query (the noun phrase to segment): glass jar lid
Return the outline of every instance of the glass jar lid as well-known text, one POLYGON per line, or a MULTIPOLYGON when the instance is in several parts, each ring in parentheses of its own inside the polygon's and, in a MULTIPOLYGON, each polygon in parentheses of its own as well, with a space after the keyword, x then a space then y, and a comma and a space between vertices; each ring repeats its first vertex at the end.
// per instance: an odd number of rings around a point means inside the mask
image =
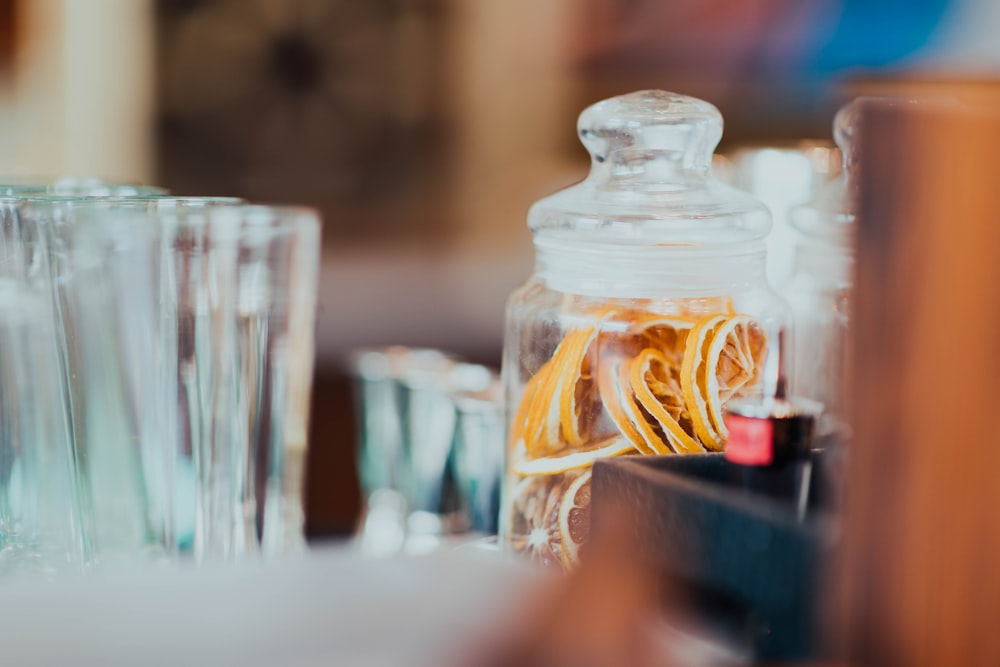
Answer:
POLYGON ((855 222, 853 189, 857 183, 855 175, 857 162, 855 139, 857 127, 863 107, 872 102, 872 98, 860 97, 839 109, 834 120, 834 140, 842 155, 842 166, 839 176, 817 189, 812 200, 795 208, 792 214, 792 223, 808 240, 847 248, 853 243, 855 222))
POLYGON ((861 96, 840 108, 835 116, 833 126, 834 140, 842 154, 842 167, 839 177, 818 189, 813 200, 798 207, 793 211, 793 225, 804 234, 807 240, 848 249, 852 248, 855 240, 857 190, 859 183, 858 175, 859 147, 857 140, 858 129, 865 110, 873 107, 902 109, 935 108, 954 109, 959 105, 955 99, 937 97, 861 96))
POLYGON ((604 100, 585 109, 578 118, 578 136, 593 158, 589 175, 581 182, 535 203, 528 214, 529 227, 536 236, 567 243, 588 242, 625 246, 675 246, 701 249, 716 248, 762 249, 762 242, 770 230, 770 213, 762 203, 749 194, 721 183, 712 174, 712 154, 722 135, 723 119, 716 106, 695 98, 659 90, 646 90, 604 100))

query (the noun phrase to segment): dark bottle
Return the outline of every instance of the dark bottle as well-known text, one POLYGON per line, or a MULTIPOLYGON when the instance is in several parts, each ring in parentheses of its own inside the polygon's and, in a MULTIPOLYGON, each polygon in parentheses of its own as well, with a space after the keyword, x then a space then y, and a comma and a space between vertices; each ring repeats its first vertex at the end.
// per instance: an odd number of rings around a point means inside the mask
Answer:
POLYGON ((727 406, 725 421, 729 434, 725 455, 728 464, 731 483, 751 493, 764 495, 793 504, 801 518, 804 514, 808 501, 812 470, 811 455, 814 430, 817 419, 822 410, 820 404, 803 399, 774 398, 751 400, 743 399, 731 401, 727 406))

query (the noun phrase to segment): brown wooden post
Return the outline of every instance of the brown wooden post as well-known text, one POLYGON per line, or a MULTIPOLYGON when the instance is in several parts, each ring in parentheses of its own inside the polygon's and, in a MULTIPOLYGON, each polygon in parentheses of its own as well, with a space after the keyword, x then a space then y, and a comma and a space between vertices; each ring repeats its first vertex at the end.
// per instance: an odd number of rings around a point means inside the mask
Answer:
POLYGON ((838 657, 851 665, 971 667, 1000 665, 1000 302, 1000 114, 966 109, 892 106, 865 110, 860 131, 859 256, 854 320, 854 375, 850 384, 854 431, 848 461, 844 538, 832 595, 838 657))

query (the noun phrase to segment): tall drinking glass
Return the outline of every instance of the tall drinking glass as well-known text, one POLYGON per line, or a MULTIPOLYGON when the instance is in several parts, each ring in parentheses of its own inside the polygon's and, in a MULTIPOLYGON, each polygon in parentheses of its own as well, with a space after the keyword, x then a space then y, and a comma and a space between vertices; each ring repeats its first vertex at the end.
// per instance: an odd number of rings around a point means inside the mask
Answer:
POLYGON ((66 403, 71 420, 71 433, 81 486, 82 511, 96 562, 120 560, 155 551, 161 542, 155 530, 152 508, 142 469, 143 438, 150 425, 164 426, 143 409, 145 402, 130 387, 131 326, 140 331, 148 330, 154 302, 148 288, 147 272, 155 258, 152 245, 155 230, 132 219, 141 209, 119 208, 119 203, 95 198, 80 199, 53 197, 26 201, 20 206, 22 219, 45 233, 52 284, 52 302, 61 368, 66 386, 66 403))
POLYGON ((0 195, 20 197, 38 197, 46 195, 80 197, 139 197, 162 196, 169 194, 169 190, 159 186, 110 181, 97 177, 43 176, 28 177, 3 176, 0 180, 0 195))
POLYGON ((88 475, 92 515, 99 518, 101 543, 132 552, 161 541, 172 554, 184 547, 183 507, 194 506, 193 548, 197 558, 234 558, 254 551, 280 554, 303 544, 301 490, 314 350, 313 336, 319 252, 319 222, 313 211, 168 198, 153 200, 96 200, 41 204, 38 209, 50 222, 59 311, 66 336, 66 356, 73 380, 72 405, 78 449, 88 475), (165 525, 159 540, 154 527, 158 516, 165 525))
POLYGON ((245 205, 156 212, 156 226, 160 234, 158 244, 164 264, 160 280, 163 367, 174 375, 166 382, 178 412, 178 451, 191 459, 196 475, 197 501, 194 553, 200 558, 233 558, 258 550, 276 556, 304 546, 302 492, 307 440, 307 426, 314 356, 314 331, 319 258, 319 221, 313 210, 245 205))
POLYGON ((15 198, 0 200, 0 573, 20 572, 51 573, 64 569, 77 569, 86 564, 89 544, 81 512, 80 493, 73 447, 51 298, 45 236, 38 227, 22 219, 15 198))

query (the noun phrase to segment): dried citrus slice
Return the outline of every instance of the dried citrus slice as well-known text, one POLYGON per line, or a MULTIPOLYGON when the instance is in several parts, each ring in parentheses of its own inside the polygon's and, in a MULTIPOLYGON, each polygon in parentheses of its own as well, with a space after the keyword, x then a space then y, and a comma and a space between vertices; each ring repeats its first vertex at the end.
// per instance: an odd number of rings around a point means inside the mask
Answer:
POLYGON ((581 406, 577 398, 587 391, 582 385, 588 383, 584 376, 584 368, 591 345, 597 337, 597 327, 589 327, 571 335, 578 336, 567 355, 558 385, 559 419, 561 434, 565 442, 572 447, 581 447, 584 443, 584 438, 579 427, 579 419, 581 415, 581 406))
POLYGON ((681 425, 681 419, 687 421, 688 415, 679 382, 670 373, 671 361, 663 352, 648 347, 638 355, 630 365, 629 381, 637 401, 653 421, 657 429, 649 428, 656 440, 650 439, 647 433, 647 440, 658 453, 687 453, 704 452, 705 448, 690 436, 681 425))
POLYGON ((615 436, 599 443, 596 447, 583 451, 574 451, 558 456, 551 456, 539 458, 523 458, 515 461, 512 467, 513 472, 522 476, 555 475, 580 468, 589 467, 596 459, 617 456, 635 450, 634 444, 625 438, 615 436))
POLYGON ((573 360, 578 358, 580 349, 584 348, 591 333, 586 330, 575 330, 566 335, 557 347, 550 359, 539 373, 545 373, 533 395, 522 398, 522 403, 528 402, 523 438, 528 453, 534 457, 546 456, 565 447, 560 438, 560 393, 568 375, 573 375, 573 360))
POLYGON ((578 565, 581 551, 589 539, 590 527, 591 485, 592 471, 588 469, 570 483, 563 495, 560 507, 558 521, 560 535, 562 564, 565 569, 571 569, 578 565))
POLYGON ((696 319, 677 316, 647 316, 636 320, 632 328, 646 337, 649 346, 665 354, 673 365, 679 369, 682 362, 687 339, 689 332, 697 323, 696 319))
POLYGON ((598 387, 601 398, 608 414, 621 433, 640 453, 651 455, 657 453, 647 443, 645 438, 640 432, 632 412, 627 406, 631 405, 631 392, 628 388, 627 379, 627 365, 625 360, 607 360, 598 371, 598 387), (622 382, 622 371, 626 372, 626 381, 622 382))
POLYGON ((758 385, 762 366, 767 346, 767 336, 760 324, 747 315, 734 315, 719 327, 714 334, 707 354, 706 367, 709 408, 713 426, 723 438, 728 438, 728 431, 723 420, 723 406, 734 396, 746 394, 758 385))
POLYGON ((648 416, 636 398, 632 387, 630 369, 632 364, 623 364, 619 370, 619 386, 623 387, 627 398, 623 403, 624 410, 631 423, 637 430, 645 446, 642 451, 654 454, 668 454, 672 452, 665 435, 651 424, 652 418, 648 416))
POLYGON ((540 476, 525 478, 512 490, 508 518, 508 540, 512 549, 543 565, 562 566, 562 537, 559 528, 559 517, 564 491, 567 485, 564 476, 540 476))
POLYGON ((511 422, 511 427, 508 441, 511 446, 523 438, 527 426, 530 407, 534 404, 534 400, 539 391, 539 387, 545 382, 552 362, 547 362, 526 382, 517 411, 511 422))
POLYGON ((708 396, 707 365, 706 361, 714 331, 727 320, 727 316, 717 315, 703 320, 690 331, 686 345, 680 376, 683 397, 692 421, 694 434, 707 449, 718 451, 722 449, 723 442, 721 437, 713 426, 708 396))
POLYGON ((554 357, 541 367, 537 373, 527 383, 514 422, 520 424, 520 429, 512 429, 512 438, 515 442, 520 441, 533 450, 540 449, 539 442, 545 436, 544 425, 547 417, 546 410, 551 401, 552 391, 552 386, 556 380, 555 375, 558 360, 554 357), (519 437, 514 438, 514 433, 519 433, 519 437))
POLYGON ((553 476, 534 476, 523 479, 512 491, 507 511, 507 543, 515 552, 526 556, 537 563, 566 569, 578 559, 580 548, 586 541, 589 531, 589 483, 591 471, 587 469, 553 476))

